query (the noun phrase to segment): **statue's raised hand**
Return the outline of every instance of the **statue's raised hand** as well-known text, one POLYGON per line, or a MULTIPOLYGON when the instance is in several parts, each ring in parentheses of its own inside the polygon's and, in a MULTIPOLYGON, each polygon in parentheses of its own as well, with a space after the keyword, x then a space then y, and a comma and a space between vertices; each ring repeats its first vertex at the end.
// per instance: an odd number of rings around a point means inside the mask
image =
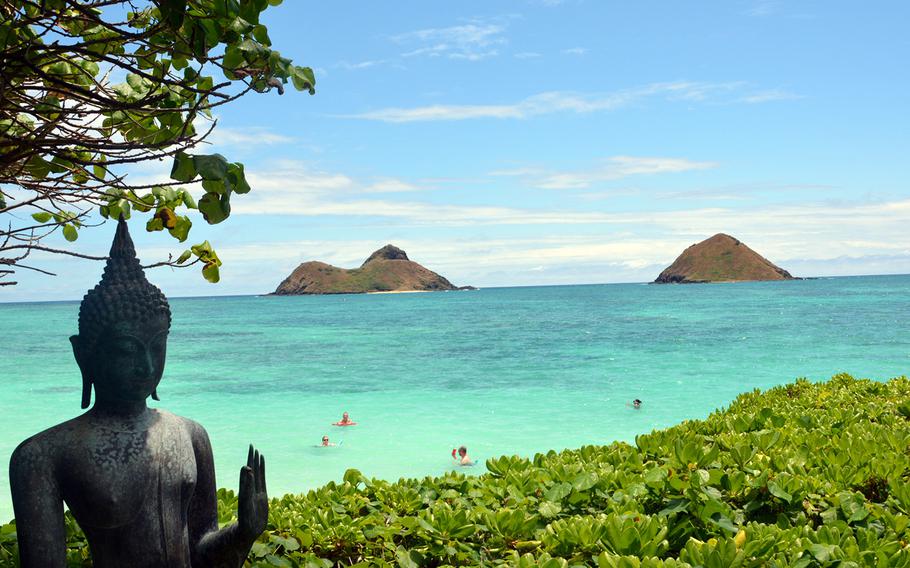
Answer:
POLYGON ((238 512, 238 527, 242 534, 251 539, 256 539, 266 528, 268 517, 268 500, 266 486, 264 457, 250 444, 247 465, 242 468, 240 474, 238 512))

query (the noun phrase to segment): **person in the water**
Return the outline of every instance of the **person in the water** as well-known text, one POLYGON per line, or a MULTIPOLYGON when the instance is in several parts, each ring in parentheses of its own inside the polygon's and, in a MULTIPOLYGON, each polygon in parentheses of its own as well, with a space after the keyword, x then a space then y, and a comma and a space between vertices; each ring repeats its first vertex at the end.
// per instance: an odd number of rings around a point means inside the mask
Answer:
POLYGON ((636 398, 636 399, 633 400, 631 404, 633 408, 638 409, 641 407, 642 402, 641 400, 636 398))
POLYGON ((460 466, 473 466, 474 462, 468 457, 467 452, 466 446, 461 445, 458 449, 457 452, 458 457, 455 456, 455 452, 453 449, 453 458, 458 460, 460 466))
POLYGON ((336 446, 338 444, 332 443, 330 442, 328 436, 323 436, 321 445, 324 447, 332 446, 336 446))
POLYGON ((357 424, 357 422, 352 421, 349 416, 348 412, 343 412, 342 419, 339 421, 332 424, 338 426, 352 426, 357 424))

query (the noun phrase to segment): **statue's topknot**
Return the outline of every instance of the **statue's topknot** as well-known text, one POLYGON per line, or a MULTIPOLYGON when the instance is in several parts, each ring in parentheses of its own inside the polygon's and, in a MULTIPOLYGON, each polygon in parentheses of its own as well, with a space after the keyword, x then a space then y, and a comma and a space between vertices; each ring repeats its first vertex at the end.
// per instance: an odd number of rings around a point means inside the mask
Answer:
POLYGON ((79 335, 89 346, 93 346, 104 329, 118 322, 127 321, 140 325, 154 317, 161 315, 166 316, 169 326, 171 319, 170 309, 166 298, 158 288, 147 281, 136 254, 125 220, 121 217, 119 221, 108 259, 100 282, 84 296, 79 313, 79 335))

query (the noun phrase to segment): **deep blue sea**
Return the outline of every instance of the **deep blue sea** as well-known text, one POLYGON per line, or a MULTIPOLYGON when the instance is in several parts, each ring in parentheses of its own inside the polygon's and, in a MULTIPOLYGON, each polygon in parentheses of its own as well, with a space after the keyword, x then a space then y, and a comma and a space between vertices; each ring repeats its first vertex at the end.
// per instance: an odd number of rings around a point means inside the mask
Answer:
MULTIPOLYGON (((158 406, 199 421, 208 431, 214 448, 219 486, 235 488, 248 443, 253 442, 267 456, 270 493, 301 492, 339 478, 352 466, 371 476, 390 479, 440 474, 452 468, 451 449, 464 443, 475 460, 506 454, 530 455, 548 450, 634 439, 634 435, 691 418, 701 418, 730 402, 738 393, 807 377, 816 381, 841 372, 880 380, 910 373, 910 276, 878 276, 778 282, 667 286, 632 284, 485 289, 471 292, 295 297, 225 297, 172 299, 173 322, 158 406), (360 424, 354 427, 331 427, 345 410, 360 424), (324 434, 340 447, 316 448, 324 434), (644 401, 638 411, 625 404, 636 397, 644 401)), ((67 337, 76 332, 78 302, 64 303, 0 304, 3 343, 0 358, 0 460, 6 464, 15 445, 30 435, 80 413, 80 378, 67 337)), ((0 467, 0 520, 12 518, 6 466, 0 467)))

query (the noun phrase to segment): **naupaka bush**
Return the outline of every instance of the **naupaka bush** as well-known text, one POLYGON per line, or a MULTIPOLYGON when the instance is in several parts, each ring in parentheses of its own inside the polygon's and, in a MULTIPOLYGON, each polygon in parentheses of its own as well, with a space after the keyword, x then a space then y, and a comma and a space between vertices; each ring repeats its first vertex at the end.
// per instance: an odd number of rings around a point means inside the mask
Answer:
MULTIPOLYGON (((486 461, 489 473, 474 477, 458 473, 392 482, 367 478, 356 470, 348 470, 342 480, 302 494, 272 500, 268 530, 253 547, 249 566, 321 566, 344 565, 417 566, 470 565, 542 567, 589 565, 611 568, 705 567, 716 568, 763 566, 797 567, 828 566, 910 567, 910 381, 903 377, 882 383, 839 375, 822 384, 802 380, 766 391, 741 394, 729 408, 715 412, 704 421, 691 421, 636 437, 635 446, 621 442, 537 455, 530 459, 510 455, 486 461)), ((71 566, 88 566, 87 543, 70 518, 67 527, 71 566)), ((14 523, 0 527, 0 561, 17 566, 14 523)), ((230 522, 237 503, 234 493, 219 491, 221 522, 230 522)))

